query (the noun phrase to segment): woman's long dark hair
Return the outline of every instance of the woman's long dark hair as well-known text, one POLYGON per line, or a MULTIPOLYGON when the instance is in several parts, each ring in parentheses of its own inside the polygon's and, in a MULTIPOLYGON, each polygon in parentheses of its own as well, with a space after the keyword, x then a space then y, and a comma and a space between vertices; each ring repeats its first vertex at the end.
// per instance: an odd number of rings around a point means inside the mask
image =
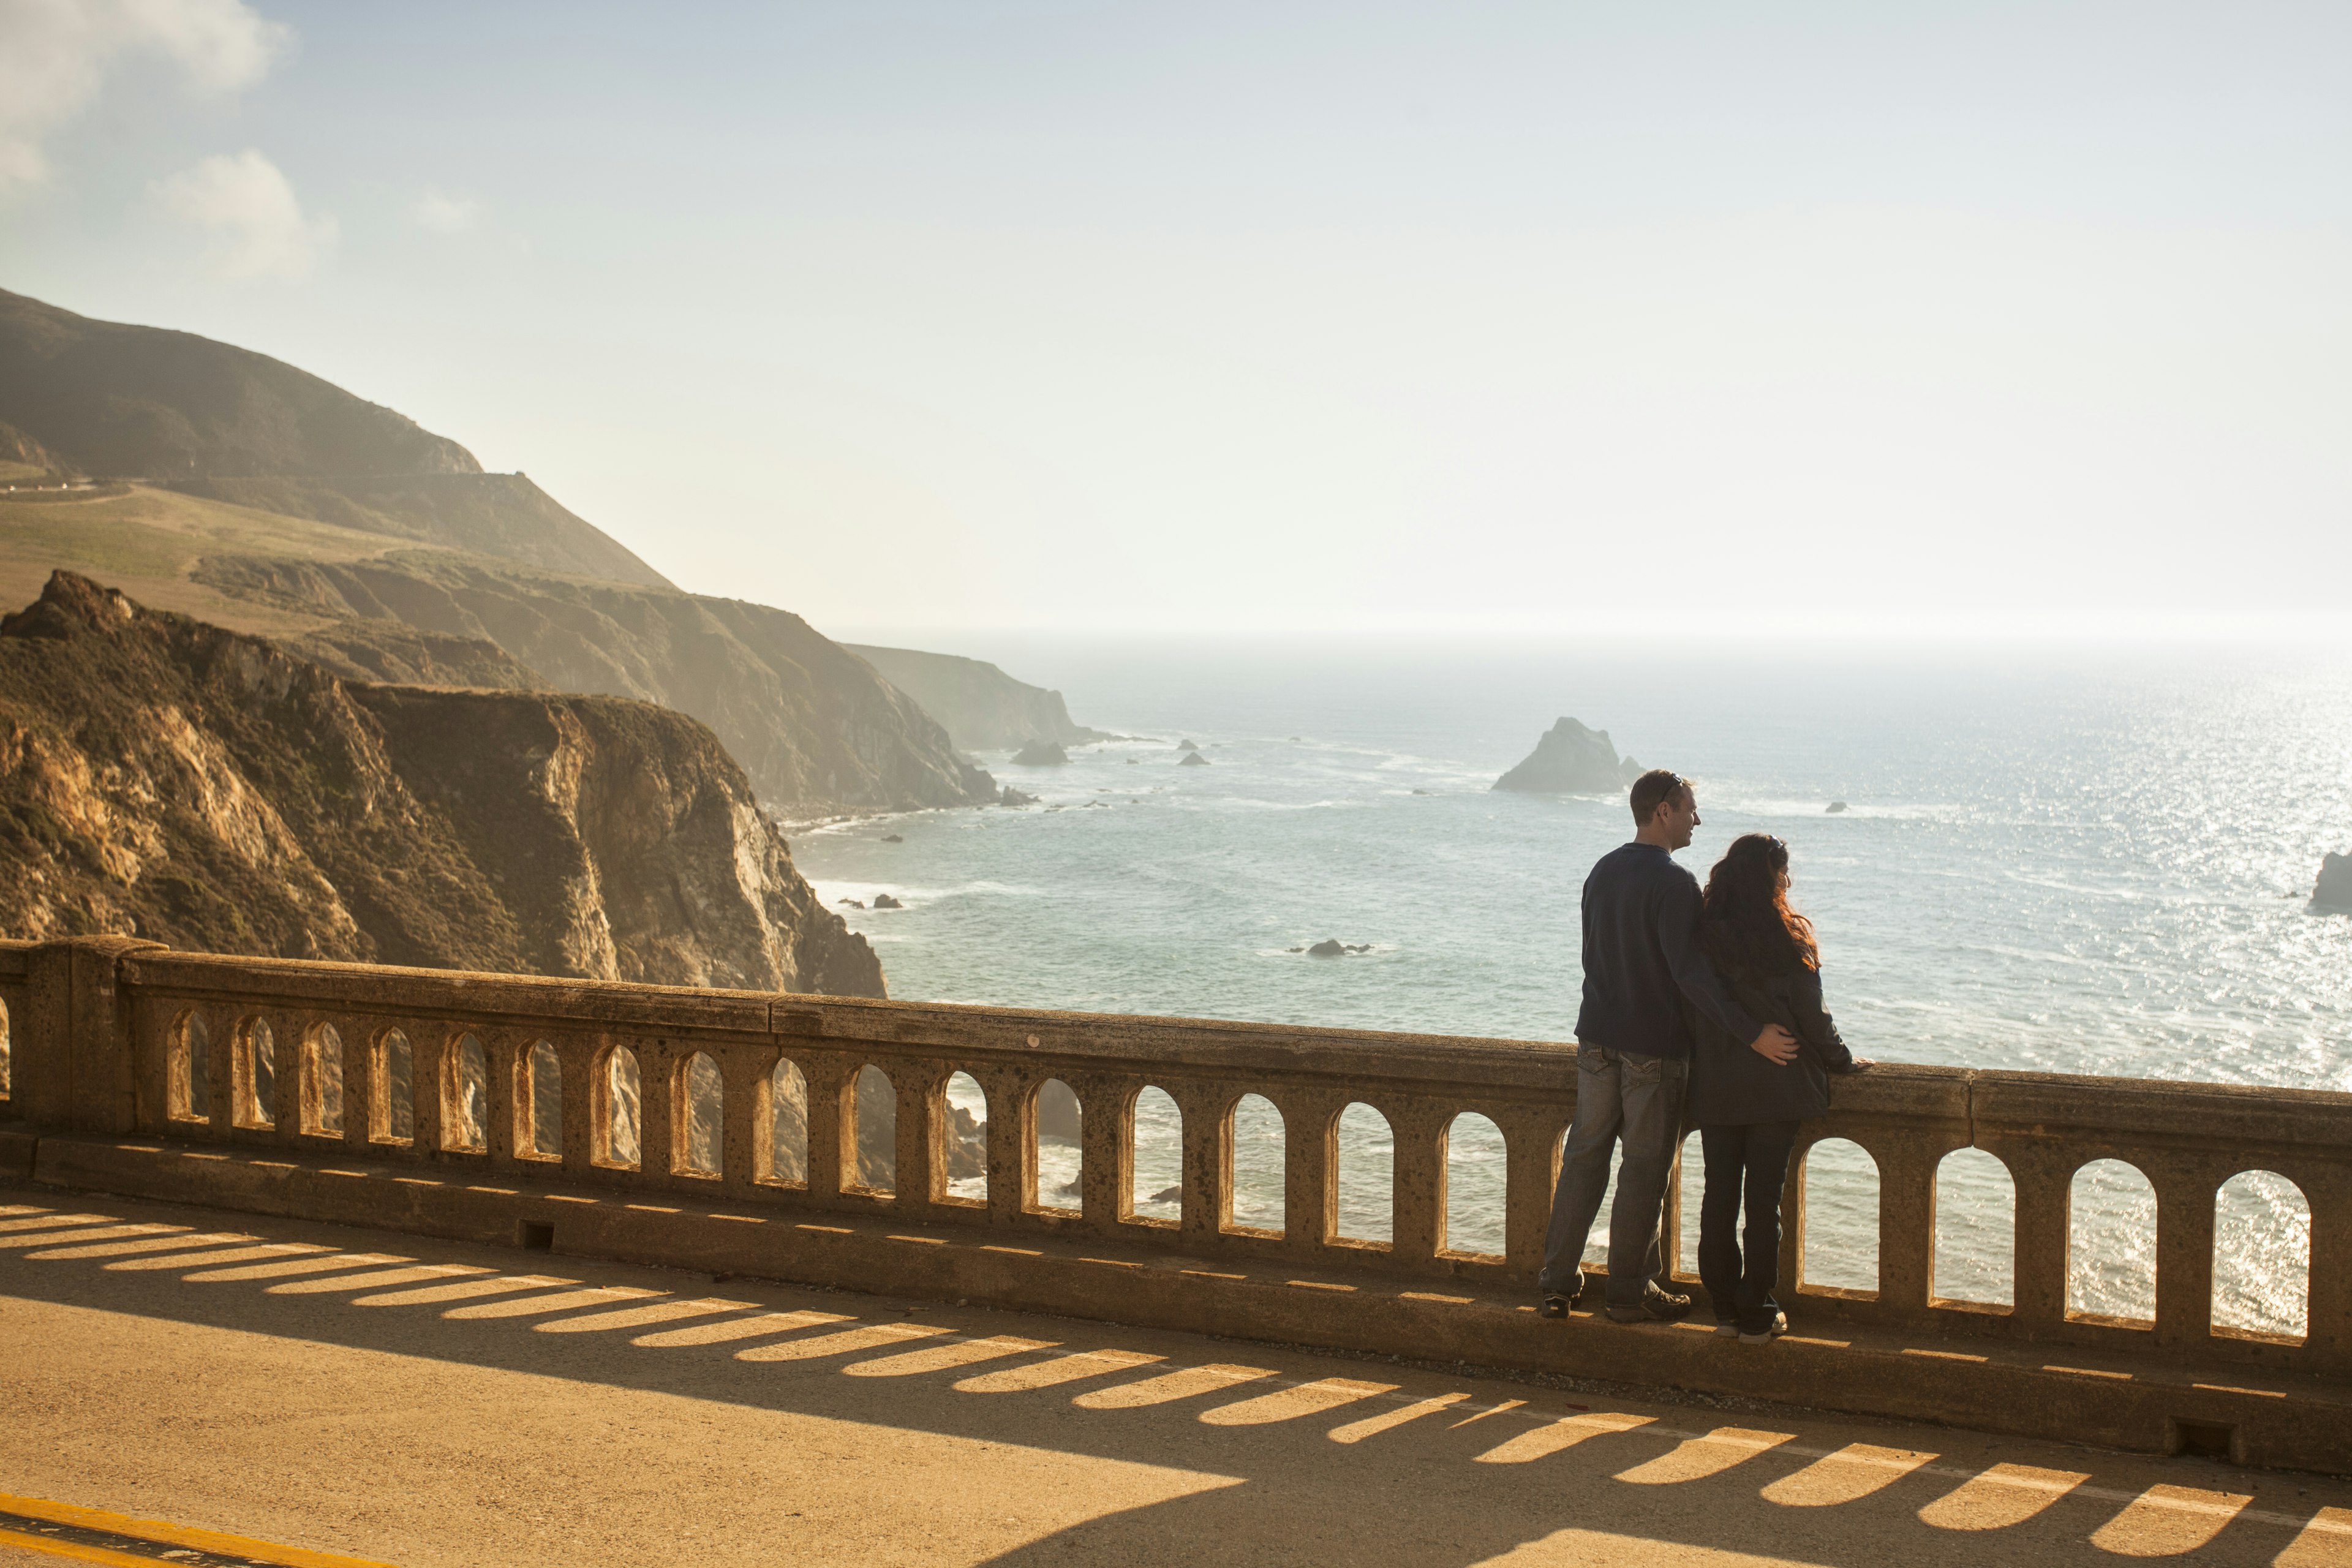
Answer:
POLYGON ((1735 840, 1712 869, 1703 895, 1702 940, 1706 952, 1720 971, 1763 975, 1799 968, 1819 969, 1818 951, 1811 921, 1789 907, 1783 878, 1790 860, 1786 844, 1775 836, 1750 833, 1735 840))

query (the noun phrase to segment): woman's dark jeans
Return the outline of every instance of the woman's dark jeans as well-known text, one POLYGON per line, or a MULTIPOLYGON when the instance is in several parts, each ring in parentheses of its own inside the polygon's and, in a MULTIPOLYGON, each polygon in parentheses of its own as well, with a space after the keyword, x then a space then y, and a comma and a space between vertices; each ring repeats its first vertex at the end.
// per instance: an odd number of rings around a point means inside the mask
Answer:
POLYGON ((1744 1334, 1768 1332, 1780 1310, 1774 1299, 1780 1239, 1780 1204, 1800 1122, 1792 1121, 1700 1127, 1705 1173, 1698 1251, 1699 1272, 1718 1321, 1736 1321, 1744 1334), (1745 1247, 1734 1232, 1745 1206, 1745 1247))

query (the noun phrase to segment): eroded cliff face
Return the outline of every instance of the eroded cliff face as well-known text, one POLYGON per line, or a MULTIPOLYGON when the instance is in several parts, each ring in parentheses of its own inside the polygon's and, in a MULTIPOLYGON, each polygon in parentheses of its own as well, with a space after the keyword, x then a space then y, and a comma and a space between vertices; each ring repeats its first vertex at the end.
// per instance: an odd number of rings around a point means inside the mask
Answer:
POLYGON ((816 901, 739 768, 707 728, 688 717, 633 700, 513 690, 436 690, 350 682, 268 642, 142 608, 119 594, 60 572, 35 605, 0 622, 0 931, 19 939, 88 932, 134 933, 194 950, 880 996, 884 979, 870 948, 816 901))
POLYGON ((324 644, 338 637, 378 639, 398 631, 494 647, 515 666, 507 677, 478 662, 479 684, 530 677, 562 690, 637 697, 700 719, 745 768, 766 805, 800 819, 840 810, 902 810, 980 804, 997 798, 993 779, 958 755, 946 729, 865 661, 789 613, 764 605, 624 584, 562 577, 434 552, 401 552, 371 560, 338 563, 227 555, 205 559, 194 579, 225 595, 291 612, 337 617, 339 624, 310 638, 320 661, 351 673, 370 668, 365 658, 324 644))

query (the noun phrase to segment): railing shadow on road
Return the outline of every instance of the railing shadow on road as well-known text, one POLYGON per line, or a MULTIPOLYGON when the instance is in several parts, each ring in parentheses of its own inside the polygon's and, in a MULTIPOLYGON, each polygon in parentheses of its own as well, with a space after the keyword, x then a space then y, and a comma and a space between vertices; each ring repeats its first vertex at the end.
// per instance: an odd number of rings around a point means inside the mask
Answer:
MULTIPOLYGON (((1923 1429, 1613 1398, 1393 1365, 1017 1314, 931 1307, 793 1287, 703 1281, 658 1271, 277 1220, 258 1223, 108 1199, 71 1205, 21 1192, 0 1196, 0 1296, 365 1351, 1076 1457, 1148 1469, 1150 1502, 1054 1531, 991 1560, 1005 1563, 1178 1560, 1211 1542, 1226 1556, 1375 1561, 1446 1568, 1492 1561, 1705 1550, 1827 1563, 2054 1562, 2194 1552, 2200 1563, 2352 1561, 2352 1511, 2287 1499, 2301 1484, 2200 1467, 1948 1433, 1934 1453, 1883 1447, 1923 1429)), ((976 1499, 1019 1512, 1028 1498, 976 1499)))

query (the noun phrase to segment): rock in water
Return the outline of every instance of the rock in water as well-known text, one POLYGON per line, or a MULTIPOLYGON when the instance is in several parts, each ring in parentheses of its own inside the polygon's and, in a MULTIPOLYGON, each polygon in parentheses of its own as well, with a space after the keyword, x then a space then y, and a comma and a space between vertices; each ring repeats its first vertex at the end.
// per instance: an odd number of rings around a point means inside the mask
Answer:
POLYGON ((1008 784, 1003 787, 999 804, 1008 807, 1019 807, 1035 804, 1038 797, 1017 790, 1008 784))
POLYGON ((871 907, 875 910, 892 910, 902 909, 906 906, 891 895, 885 893, 876 895, 871 907))
POLYGON ((865 902, 856 899, 845 897, 837 900, 838 904, 861 910, 865 910, 866 906, 865 902))
POLYGON ((1320 957, 1343 957, 1349 950, 1335 939, 1327 939, 1312 945, 1307 949, 1307 955, 1320 957))
POLYGON ((1201 766, 1211 765, 1208 760, 1197 751, 1185 752, 1179 764, 1182 766, 1201 766))
POLYGON ((1148 1201, 1154 1203, 1166 1203, 1181 1201, 1181 1186, 1171 1186, 1154 1193, 1148 1201))
POLYGON ((1638 772, 1629 774, 1626 770, 1638 765, 1619 758, 1607 732, 1591 730, 1573 718, 1562 717, 1541 737, 1530 756, 1496 780, 1492 789, 1535 793, 1613 794, 1622 789, 1638 772))
POLYGON ((2326 855, 2315 884, 2311 904, 2313 910, 2352 912, 2352 854, 2331 853, 2326 855))
POLYGON ((1197 752, 1199 749, 1195 742, 1189 739, 1185 739, 1180 742, 1178 749, 1181 752, 1197 752))
POLYGON ((1845 813, 1849 808, 1847 803, 1841 800, 1830 802, 1826 809, 1826 814, 1833 815, 1845 813))
POLYGON ((901 843, 905 841, 902 835, 894 833, 886 835, 881 837, 880 842, 888 843, 901 843))
POLYGON ((1065 749, 1059 742, 1042 739, 1033 739, 1022 747, 1012 759, 1013 765, 1033 766, 1062 765, 1067 763, 1069 760, 1065 749))

